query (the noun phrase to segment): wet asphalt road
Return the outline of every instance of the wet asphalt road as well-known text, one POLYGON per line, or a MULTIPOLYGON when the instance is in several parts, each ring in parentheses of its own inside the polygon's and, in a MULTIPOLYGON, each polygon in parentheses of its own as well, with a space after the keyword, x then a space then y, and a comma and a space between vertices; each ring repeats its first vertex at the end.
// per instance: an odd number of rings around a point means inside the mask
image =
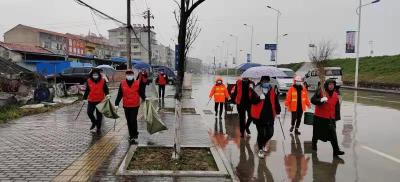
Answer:
MULTIPOLYGON (((399 181, 400 175, 400 121, 400 95, 364 92, 359 92, 344 90, 342 92, 343 101, 341 110, 342 114, 342 120, 337 122, 337 133, 340 147, 347 153, 340 159, 332 157, 332 151, 330 143, 318 142, 318 153, 311 153, 312 126, 304 125, 300 126, 301 135, 296 136, 289 133, 291 113, 284 114, 284 106, 281 101, 282 111, 281 115, 283 127, 286 138, 284 140, 278 121, 275 124, 275 132, 270 144, 270 150, 264 160, 259 160, 256 154, 257 150, 256 139, 256 127, 252 124, 250 128, 252 133, 250 138, 240 139, 238 115, 232 114, 221 120, 214 118, 214 102, 207 104, 209 91, 214 81, 214 75, 193 76, 193 95, 209 129, 209 134, 213 142, 223 149, 237 178, 241 181, 399 181), (356 105, 354 95, 357 95, 356 105)), ((234 84, 234 77, 224 79, 234 84)), ((232 113, 237 113, 235 106, 232 113)))

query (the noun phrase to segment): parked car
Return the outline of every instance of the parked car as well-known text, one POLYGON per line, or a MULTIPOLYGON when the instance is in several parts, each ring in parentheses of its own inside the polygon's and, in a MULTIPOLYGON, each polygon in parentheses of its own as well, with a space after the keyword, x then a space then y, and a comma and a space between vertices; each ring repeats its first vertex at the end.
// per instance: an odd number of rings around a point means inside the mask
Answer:
POLYGON ((286 94, 286 93, 293 84, 293 79, 295 74, 294 71, 288 68, 280 68, 278 69, 282 71, 288 76, 284 77, 280 77, 276 78, 278 83, 278 85, 279 93, 286 94))
MULTIPOLYGON (((326 67, 324 68, 325 72, 325 79, 332 79, 336 80, 337 85, 339 88, 343 85, 342 70, 340 67, 326 67)), ((309 88, 311 90, 316 90, 320 81, 319 74, 317 69, 312 69, 305 75, 304 82, 305 86, 309 88)))
POLYGON ((66 69, 60 74, 60 78, 66 83, 75 83, 84 84, 87 80, 89 76, 89 74, 92 68, 88 67, 72 67, 66 69))
POLYGON ((164 66, 159 66, 155 65, 157 66, 152 66, 153 70, 154 73, 159 74, 157 73, 161 70, 165 71, 164 72, 168 77, 168 84, 172 84, 171 85, 175 83, 177 78, 176 75, 172 69, 168 67, 164 66))

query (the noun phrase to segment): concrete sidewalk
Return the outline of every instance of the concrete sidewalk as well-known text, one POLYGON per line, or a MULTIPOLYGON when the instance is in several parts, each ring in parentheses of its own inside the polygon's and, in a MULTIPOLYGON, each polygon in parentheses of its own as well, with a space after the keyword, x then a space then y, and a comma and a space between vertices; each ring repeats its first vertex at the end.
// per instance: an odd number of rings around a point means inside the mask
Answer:
MULTIPOLYGON (((129 148, 127 128, 123 110, 119 110, 119 115, 123 117, 118 119, 115 132, 112 128, 114 120, 105 119, 101 135, 89 133, 90 121, 83 110, 77 121, 73 121, 81 105, 78 103, 53 112, 26 117, 0 126, 0 181, 89 181, 177 181, 231 181, 226 178, 199 178, 181 177, 177 178, 167 177, 141 177, 115 176, 116 172, 121 162, 124 158, 129 148)), ((182 128, 182 145, 201 146, 211 146, 207 127, 201 123, 202 117, 197 114, 184 114, 182 128)), ((142 121, 138 122, 139 134, 139 145, 164 146, 172 146, 173 142, 175 117, 174 113, 159 113, 162 119, 169 129, 153 135, 149 135, 146 130, 146 122, 142 121)), ((173 107, 175 102, 171 95, 171 87, 167 91, 168 96, 165 100, 165 107, 173 107)), ((193 108, 194 104, 190 99, 184 101, 183 108, 193 108)), ((147 93, 154 93, 153 88, 148 88, 147 93)))

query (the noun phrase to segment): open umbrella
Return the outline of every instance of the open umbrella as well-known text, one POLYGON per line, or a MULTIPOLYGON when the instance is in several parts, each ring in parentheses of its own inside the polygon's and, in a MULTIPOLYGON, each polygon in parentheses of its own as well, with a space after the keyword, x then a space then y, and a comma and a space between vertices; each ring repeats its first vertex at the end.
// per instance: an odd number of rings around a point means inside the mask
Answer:
POLYGON ((104 73, 108 76, 110 76, 114 75, 116 71, 112 66, 108 65, 100 65, 95 68, 97 68, 102 69, 104 73))
POLYGON ((136 60, 135 59, 132 63, 134 68, 135 68, 139 70, 144 69, 149 69, 151 66, 149 64, 136 60))
POLYGON ((254 79, 259 79, 263 76, 278 77, 286 77, 286 74, 282 71, 275 67, 269 66, 259 66, 257 67, 253 67, 246 70, 241 76, 242 77, 244 77, 254 79))

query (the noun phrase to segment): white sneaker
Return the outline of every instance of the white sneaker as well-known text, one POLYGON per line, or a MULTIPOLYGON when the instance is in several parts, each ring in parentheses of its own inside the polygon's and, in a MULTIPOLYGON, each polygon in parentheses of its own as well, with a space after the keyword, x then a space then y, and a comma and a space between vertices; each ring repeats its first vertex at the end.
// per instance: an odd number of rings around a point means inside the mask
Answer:
POLYGON ((259 150, 258 154, 259 158, 264 158, 264 151, 263 150, 259 150))

